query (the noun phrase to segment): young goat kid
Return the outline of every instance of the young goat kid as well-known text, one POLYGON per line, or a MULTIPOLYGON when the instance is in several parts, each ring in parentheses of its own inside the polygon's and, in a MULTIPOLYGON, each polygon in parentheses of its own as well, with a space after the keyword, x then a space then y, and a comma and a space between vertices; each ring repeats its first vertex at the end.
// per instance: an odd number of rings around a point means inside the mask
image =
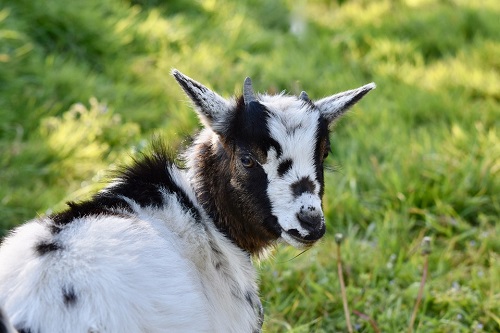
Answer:
POLYGON ((117 179, 87 202, 71 203, 65 211, 30 221, 14 230, 4 241, 0 249, 0 306, 5 310, 0 325, 0 331, 12 331, 37 333, 79 332, 260 332, 263 320, 263 312, 258 293, 256 273, 251 261, 252 255, 257 256, 279 240, 300 248, 309 247, 325 234, 325 224, 321 201, 324 190, 323 163, 330 149, 329 125, 374 87, 374 83, 312 102, 304 91, 298 97, 281 94, 275 96, 254 94, 249 77, 244 81, 243 97, 227 100, 174 69, 173 76, 192 101, 204 127, 185 154, 186 169, 176 166, 172 157, 159 143, 154 144, 151 152, 123 170, 117 179))

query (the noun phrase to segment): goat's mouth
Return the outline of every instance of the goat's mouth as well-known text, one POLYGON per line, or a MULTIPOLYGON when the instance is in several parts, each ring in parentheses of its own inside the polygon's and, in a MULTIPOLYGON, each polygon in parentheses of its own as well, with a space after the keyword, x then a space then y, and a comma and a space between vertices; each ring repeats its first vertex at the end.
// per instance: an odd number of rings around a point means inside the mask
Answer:
POLYGON ((305 245, 311 245, 313 244, 318 240, 314 239, 307 239, 308 236, 304 237, 302 237, 296 229, 292 229, 287 231, 286 230, 286 234, 292 238, 292 239, 305 245))
POLYGON ((322 226, 313 232, 311 232, 305 236, 302 236, 297 229, 292 229, 284 231, 283 231, 286 236, 282 238, 284 238, 286 241, 289 236, 293 241, 297 242, 303 246, 307 246, 307 247, 311 246, 319 240, 324 234, 326 229, 324 223, 322 226))

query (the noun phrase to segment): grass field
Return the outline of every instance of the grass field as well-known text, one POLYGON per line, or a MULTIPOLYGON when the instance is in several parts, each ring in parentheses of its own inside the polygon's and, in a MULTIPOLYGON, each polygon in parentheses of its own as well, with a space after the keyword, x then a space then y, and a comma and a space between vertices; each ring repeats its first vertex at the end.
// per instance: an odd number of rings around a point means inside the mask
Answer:
POLYGON ((305 1, 131 0, 76 0, 69 4, 63 1, 0 0, 0 230, 2 234, 28 218, 63 208, 66 201, 83 199, 103 185, 108 170, 128 161, 135 152, 142 150, 153 133, 162 133, 176 147, 197 129, 197 119, 168 71, 175 67, 226 96, 241 92, 243 77, 252 76, 256 90, 295 93, 305 90, 314 99, 373 81, 379 86, 337 125, 332 135, 333 151, 328 163, 337 171, 328 173, 324 205, 328 224, 327 236, 318 246, 304 253, 280 246, 270 259, 260 263, 262 299, 266 315, 265 332, 347 332, 337 275, 335 233, 343 233, 347 239, 341 247, 352 321, 357 332, 375 331, 361 313, 372 319, 382 332, 406 332, 417 294, 423 265, 420 244, 424 236, 432 237, 428 279, 415 326, 415 332, 500 332, 500 2, 496 0, 305 1))

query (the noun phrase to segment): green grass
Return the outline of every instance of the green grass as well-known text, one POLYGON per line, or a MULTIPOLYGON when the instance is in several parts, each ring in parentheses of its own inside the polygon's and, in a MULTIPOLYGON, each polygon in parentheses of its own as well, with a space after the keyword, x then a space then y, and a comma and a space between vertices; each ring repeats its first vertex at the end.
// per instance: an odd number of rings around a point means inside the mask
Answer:
MULTIPOLYGON (((77 0, 70 5, 60 1, 0 0, 0 232, 4 233, 25 220, 64 207, 64 201, 82 199, 103 185, 108 169, 112 169, 143 148, 153 133, 163 133, 176 147, 197 128, 197 119, 168 71, 175 67, 227 96, 240 92, 243 78, 250 75, 259 91, 299 93, 304 88, 313 99, 373 81, 379 86, 339 123, 332 135, 333 153, 328 162, 339 171, 328 174, 324 205, 328 223, 328 234, 319 245, 299 256, 297 250, 280 246, 270 259, 260 263, 262 298, 266 314, 265 332, 347 332, 337 275, 334 233, 341 232, 347 237, 342 249, 350 308, 370 316, 383 332, 406 332, 417 293, 423 264, 419 246, 424 235, 433 238, 428 280, 416 324, 416 332, 500 332, 500 224, 500 2, 493 0, 320 1, 276 1, 254 0, 243 1, 77 0)), ((374 332, 368 322, 351 313, 356 332, 374 332)))

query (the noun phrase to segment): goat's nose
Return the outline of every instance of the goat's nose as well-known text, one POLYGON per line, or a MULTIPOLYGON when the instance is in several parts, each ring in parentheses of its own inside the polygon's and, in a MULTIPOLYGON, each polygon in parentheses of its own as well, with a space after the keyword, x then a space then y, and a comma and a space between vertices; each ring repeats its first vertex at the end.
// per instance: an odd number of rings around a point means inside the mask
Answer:
POLYGON ((313 206, 306 207, 302 207, 297 215, 297 217, 302 227, 307 230, 310 231, 317 229, 323 224, 324 218, 322 211, 313 206))
POLYGON ((307 241, 316 241, 322 237, 325 234, 326 228, 324 221, 324 216, 321 210, 312 206, 302 208, 297 215, 297 217, 302 228, 306 230, 308 233, 303 239, 307 241))

